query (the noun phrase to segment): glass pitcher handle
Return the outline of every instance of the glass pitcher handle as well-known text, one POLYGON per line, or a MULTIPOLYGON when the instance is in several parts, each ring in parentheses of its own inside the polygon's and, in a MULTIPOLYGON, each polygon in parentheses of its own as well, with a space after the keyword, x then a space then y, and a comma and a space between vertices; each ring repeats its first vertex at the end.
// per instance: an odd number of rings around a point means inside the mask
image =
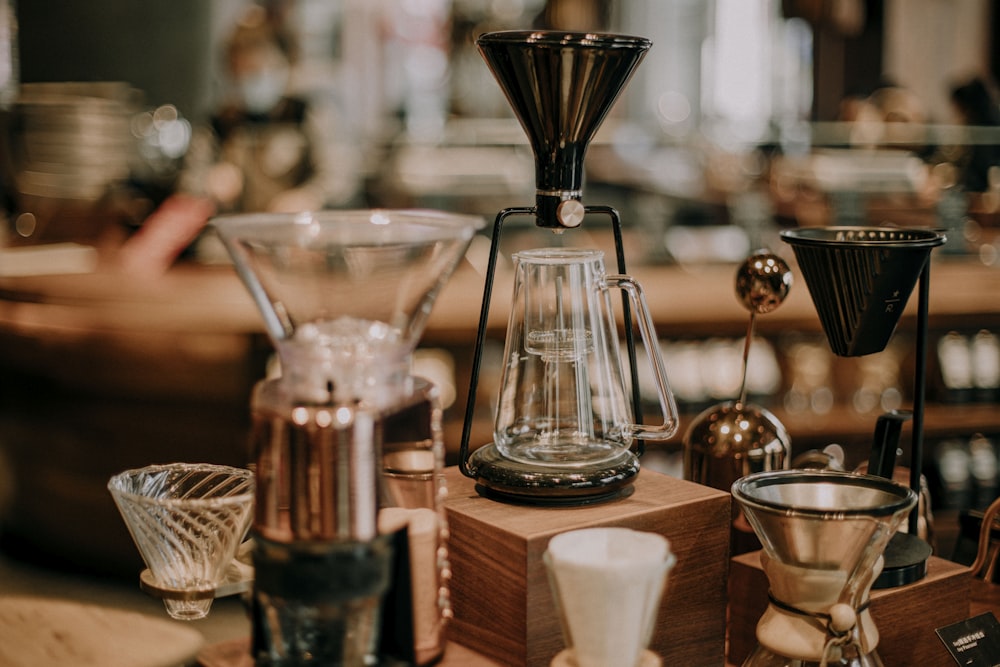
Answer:
MULTIPOLYGON (((653 321, 642 288, 630 275, 607 275, 604 282, 608 288, 617 287, 626 292, 632 304, 645 349, 651 366, 663 419, 662 425, 632 424, 632 434, 641 439, 657 440, 669 438, 676 432, 679 424, 678 413, 674 397, 669 385, 666 368, 661 355, 653 321)), ((625 326, 631 326, 630 322, 625 326)))

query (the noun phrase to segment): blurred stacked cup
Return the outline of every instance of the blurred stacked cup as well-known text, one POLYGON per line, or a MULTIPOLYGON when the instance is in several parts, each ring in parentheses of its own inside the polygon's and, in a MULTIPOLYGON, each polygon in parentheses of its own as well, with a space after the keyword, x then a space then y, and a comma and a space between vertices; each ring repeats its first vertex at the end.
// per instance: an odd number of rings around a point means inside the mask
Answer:
POLYGON ((14 238, 34 241, 82 240, 96 237, 107 223, 107 205, 109 196, 127 181, 134 142, 129 128, 137 93, 125 83, 115 82, 24 83, 11 111, 8 139, 10 143, 5 179, 13 200, 12 222, 14 238))

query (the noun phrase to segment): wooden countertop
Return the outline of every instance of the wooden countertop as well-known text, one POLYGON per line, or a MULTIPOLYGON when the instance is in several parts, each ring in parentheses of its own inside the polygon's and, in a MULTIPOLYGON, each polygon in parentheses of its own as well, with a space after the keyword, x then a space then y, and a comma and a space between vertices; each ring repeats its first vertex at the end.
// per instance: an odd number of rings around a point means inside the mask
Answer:
MULTIPOLYGON (((165 612, 161 601, 141 592, 138 583, 138 574, 134 582, 83 576, 30 564, 0 553, 0 596, 29 596, 85 605, 97 605, 111 609, 138 613, 151 619, 197 631, 204 637, 205 645, 199 654, 198 667, 252 667, 252 661, 245 651, 251 627, 244 603, 237 597, 220 598, 215 601, 207 618, 196 621, 172 621, 165 612)), ((443 658, 438 664, 442 667, 498 667, 497 663, 455 642, 450 642, 443 658)))
MULTIPOLYGON (((263 333, 262 324, 254 304, 231 268, 180 264, 156 280, 133 279, 114 272, 0 278, 0 327, 215 333, 263 333)), ((661 337, 743 335, 749 317, 734 295, 734 266, 725 263, 700 266, 637 266, 630 271, 644 288, 650 310, 661 337)), ((1000 325, 1000 270, 969 259, 945 258, 932 261, 929 316, 932 328, 976 328, 1000 325)), ((422 344, 469 344, 478 322, 484 279, 467 261, 458 269, 435 302, 422 344)), ((802 278, 794 266, 795 280, 786 302, 774 312, 757 318, 759 333, 820 330, 818 316, 802 278)), ((502 338, 506 327, 512 278, 511 270, 500 270, 496 273, 489 323, 490 334, 502 338)), ((902 327, 916 315, 916 294, 912 295, 904 315, 902 327)))

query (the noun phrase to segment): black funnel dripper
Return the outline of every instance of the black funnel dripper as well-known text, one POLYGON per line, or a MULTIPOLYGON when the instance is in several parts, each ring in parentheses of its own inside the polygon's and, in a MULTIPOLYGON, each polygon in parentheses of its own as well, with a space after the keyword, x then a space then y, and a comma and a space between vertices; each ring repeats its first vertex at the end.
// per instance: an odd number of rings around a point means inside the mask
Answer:
POLYGON ((929 229, 908 229, 881 227, 840 226, 804 228, 781 231, 781 239, 791 245, 832 351, 839 356, 862 356, 884 350, 894 331, 910 295, 929 260, 931 250, 945 242, 945 235, 929 229))
POLYGON ((583 163, 589 143, 650 46, 649 39, 614 34, 574 33, 555 31, 503 31, 483 34, 476 40, 480 52, 500 85, 529 139, 536 160, 536 215, 540 226, 563 227, 556 217, 556 208, 562 201, 582 199, 583 163))

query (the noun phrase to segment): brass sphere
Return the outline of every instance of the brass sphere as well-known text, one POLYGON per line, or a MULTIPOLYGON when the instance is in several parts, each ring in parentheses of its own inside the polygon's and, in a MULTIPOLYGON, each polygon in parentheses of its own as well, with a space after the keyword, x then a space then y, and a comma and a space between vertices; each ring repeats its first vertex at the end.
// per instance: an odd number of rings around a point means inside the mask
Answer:
POLYGON ((729 401, 714 405, 701 413, 693 420, 684 437, 684 475, 686 479, 728 492, 736 480, 750 473, 788 468, 791 450, 791 440, 783 425, 771 412, 760 406, 729 401))
POLYGON ((787 296, 793 281, 793 274, 787 263, 780 257, 766 250, 759 250, 749 256, 738 268, 736 276, 736 291, 738 299, 751 313, 764 314, 771 312, 781 305, 787 296))

